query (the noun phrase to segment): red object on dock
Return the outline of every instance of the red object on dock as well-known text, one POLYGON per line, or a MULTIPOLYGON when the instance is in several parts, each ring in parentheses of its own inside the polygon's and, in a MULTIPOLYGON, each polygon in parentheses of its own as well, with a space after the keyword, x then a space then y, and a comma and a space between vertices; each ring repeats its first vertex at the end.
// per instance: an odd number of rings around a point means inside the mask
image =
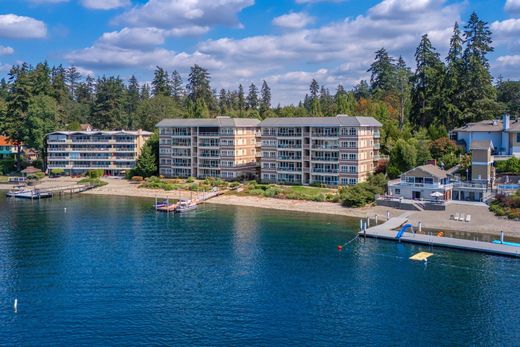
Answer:
POLYGON ((337 247, 338 251, 342 251, 343 246, 342 245, 338 245, 337 247))

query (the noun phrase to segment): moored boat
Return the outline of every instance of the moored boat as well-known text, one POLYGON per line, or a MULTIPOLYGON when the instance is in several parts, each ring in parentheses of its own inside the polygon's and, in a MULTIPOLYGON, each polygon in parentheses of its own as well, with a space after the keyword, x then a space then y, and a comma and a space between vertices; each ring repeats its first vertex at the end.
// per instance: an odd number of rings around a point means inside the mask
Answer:
POLYGON ((180 201, 179 202, 177 208, 176 206, 175 212, 180 212, 180 213, 194 210, 197 208, 197 204, 191 200, 182 200, 180 201))

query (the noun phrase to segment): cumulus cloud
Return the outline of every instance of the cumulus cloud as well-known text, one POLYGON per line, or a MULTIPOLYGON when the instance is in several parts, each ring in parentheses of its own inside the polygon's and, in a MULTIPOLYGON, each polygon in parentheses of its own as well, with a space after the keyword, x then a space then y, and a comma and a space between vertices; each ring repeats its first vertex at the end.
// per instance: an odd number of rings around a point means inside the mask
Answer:
POLYGON ((44 22, 35 19, 30 17, 20 16, 13 14, 6 14, 4 15, 0 15, 0 38, 22 39, 37 38, 45 38, 47 34, 47 28, 44 22))
POLYGON ((314 22, 314 18, 303 12, 299 13, 292 12, 278 17, 275 17, 272 22, 274 25, 285 28, 296 29, 301 29, 314 22))
POLYGON ((142 6, 134 7, 116 18, 115 23, 122 23, 132 26, 142 26, 155 27, 164 29, 181 28, 187 25, 193 25, 202 27, 218 25, 237 26, 241 26, 236 16, 241 10, 254 4, 254 0, 220 0, 216 1, 198 0, 150 0, 142 6))
POLYGON ((129 0, 81 0, 81 4, 85 7, 90 9, 101 10, 109 10, 118 8, 127 7, 131 5, 131 1, 129 0))
POLYGON ((515 13, 520 13, 520 0, 507 0, 505 6, 504 5, 504 10, 507 12, 517 14, 515 13))
POLYGON ((10 55, 14 53, 14 49, 13 48, 8 46, 4 46, 0 45, 0 55, 10 55))

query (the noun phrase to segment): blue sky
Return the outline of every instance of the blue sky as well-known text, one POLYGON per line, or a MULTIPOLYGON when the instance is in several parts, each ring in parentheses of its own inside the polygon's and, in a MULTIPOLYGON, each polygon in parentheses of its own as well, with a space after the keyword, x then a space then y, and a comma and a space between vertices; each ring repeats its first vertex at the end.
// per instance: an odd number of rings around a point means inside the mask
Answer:
POLYGON ((197 63, 208 68, 212 76, 213 87, 235 89, 239 82, 246 86, 253 82, 259 86, 264 78, 271 86, 274 103, 295 103, 303 97, 312 77, 334 91, 339 82, 348 88, 368 77, 367 70, 377 49, 384 47, 394 56, 402 55, 409 64, 413 66, 413 54, 421 35, 427 32, 440 54, 445 55, 454 22, 464 23, 474 9, 489 24, 494 32, 495 51, 490 57, 493 75, 514 79, 520 78, 520 0, 466 0, 460 1, 438 0, 210 0, 0 0, 0 75, 6 75, 10 66, 24 61, 34 64, 45 59, 51 64, 76 65, 84 75, 118 75, 127 80, 134 73, 141 82, 150 82, 155 65, 160 65, 169 71, 178 70, 185 78, 190 66, 197 63))

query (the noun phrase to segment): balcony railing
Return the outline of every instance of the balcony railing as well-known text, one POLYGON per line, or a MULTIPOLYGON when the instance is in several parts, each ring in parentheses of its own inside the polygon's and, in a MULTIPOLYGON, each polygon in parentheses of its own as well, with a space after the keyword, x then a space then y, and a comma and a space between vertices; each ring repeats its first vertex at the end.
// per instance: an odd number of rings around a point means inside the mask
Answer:
POLYGON ((311 147, 314 149, 339 149, 339 145, 316 145, 316 144, 311 147))
POLYGON ((278 144, 278 148, 292 148, 301 149, 302 147, 302 145, 301 144, 297 145, 299 144, 278 144))
POLYGON ((303 158, 300 156, 296 157, 286 156, 279 156, 278 159, 281 160, 290 160, 299 161, 303 158))
POLYGON ((380 138, 381 135, 379 131, 374 131, 373 135, 375 139, 376 138, 380 138))
POLYGON ((376 149, 380 149, 381 145, 380 147, 380 143, 374 143, 373 148, 376 149))
POLYGON ((312 172, 317 173, 339 173, 339 169, 335 169, 319 168, 314 168, 313 167, 312 172))
POLYGON ((278 167, 277 171, 294 172, 301 172, 302 170, 302 168, 298 168, 284 167, 278 167))
POLYGON ((312 157, 311 160, 314 161, 337 161, 340 159, 337 157, 312 157))

